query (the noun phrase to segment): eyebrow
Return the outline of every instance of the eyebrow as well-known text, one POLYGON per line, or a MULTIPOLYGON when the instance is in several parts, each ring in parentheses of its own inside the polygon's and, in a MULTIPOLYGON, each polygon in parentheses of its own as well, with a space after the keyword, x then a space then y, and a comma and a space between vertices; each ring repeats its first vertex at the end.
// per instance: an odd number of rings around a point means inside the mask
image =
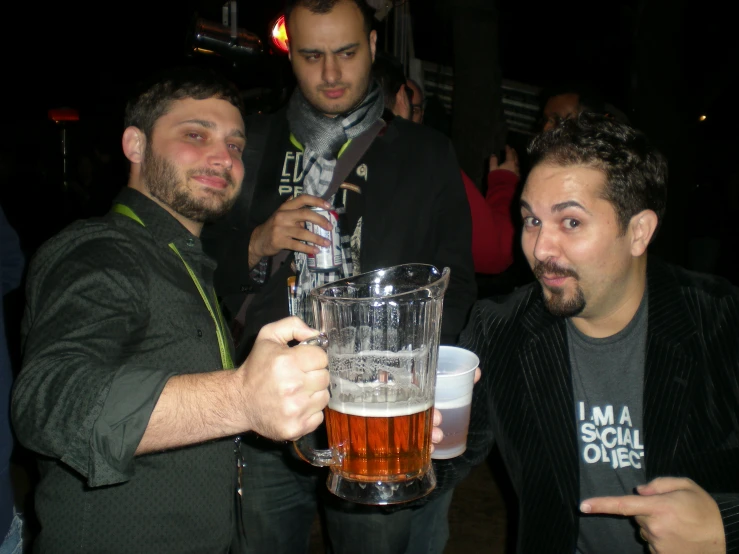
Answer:
MULTIPOLYGON (((550 212, 555 213, 560 212, 568 208, 576 208, 580 209, 589 215, 592 213, 579 203, 575 201, 571 200, 572 201, 567 201, 553 205, 550 212)), ((520 207, 534 213, 531 207, 523 198, 520 202, 520 207)))
MULTIPOLYGON (((197 119, 188 119, 190 120, 181 121, 178 125, 194 124, 198 125, 207 129, 212 129, 216 128, 216 124, 212 121, 197 119)), ((227 136, 235 136, 241 138, 246 139, 245 135, 242 131, 238 129, 233 129, 227 136)))
MULTIPOLYGON (((355 42, 341 47, 337 49, 332 51, 332 53, 337 54, 341 53, 345 51, 350 50, 359 46, 360 44, 359 42, 355 42)), ((324 50, 306 48, 302 48, 297 51, 302 54, 322 54, 324 50)))

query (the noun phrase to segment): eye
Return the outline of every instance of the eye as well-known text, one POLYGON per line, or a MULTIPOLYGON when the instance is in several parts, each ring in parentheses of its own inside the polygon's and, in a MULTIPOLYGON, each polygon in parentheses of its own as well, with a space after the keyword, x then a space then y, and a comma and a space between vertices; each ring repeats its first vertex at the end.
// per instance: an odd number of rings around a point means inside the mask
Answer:
POLYGON ((189 132, 185 135, 189 138, 195 140, 199 140, 203 138, 202 135, 196 132, 189 132))
POLYGON ((532 228, 540 225, 540 220, 532 216, 525 216, 524 218, 523 216, 523 221, 524 227, 528 228, 532 228))
POLYGON ((319 60, 320 58, 320 54, 315 53, 317 54, 308 54, 304 56, 304 59, 308 62, 314 62, 319 60))
POLYGON ((351 58, 355 56, 356 52, 354 51, 346 51, 339 54, 344 58, 351 58))
POLYGON ((242 153, 243 151, 243 146, 239 144, 232 143, 228 145, 229 149, 230 149, 239 153, 242 153))
POLYGON ((571 230, 576 228, 580 226, 581 224, 582 223, 578 220, 573 218, 567 218, 563 220, 563 225, 566 229, 570 229, 571 230))

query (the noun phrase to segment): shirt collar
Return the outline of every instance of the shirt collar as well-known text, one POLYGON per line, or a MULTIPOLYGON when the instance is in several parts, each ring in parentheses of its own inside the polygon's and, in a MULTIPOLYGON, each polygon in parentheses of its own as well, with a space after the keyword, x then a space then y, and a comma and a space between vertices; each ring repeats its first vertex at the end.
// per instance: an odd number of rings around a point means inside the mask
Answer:
POLYGON ((117 195, 114 203, 123 204, 132 210, 141 220, 157 242, 165 244, 174 243, 178 245, 186 245, 192 248, 202 249, 200 239, 187 230, 172 214, 144 194, 126 185, 117 195))

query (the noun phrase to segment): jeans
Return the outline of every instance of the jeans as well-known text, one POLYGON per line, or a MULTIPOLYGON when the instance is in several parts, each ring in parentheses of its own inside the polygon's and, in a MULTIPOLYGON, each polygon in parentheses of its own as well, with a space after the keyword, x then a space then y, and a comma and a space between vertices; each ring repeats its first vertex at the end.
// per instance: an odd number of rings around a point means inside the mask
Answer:
POLYGON ((327 551, 333 554, 442 554, 449 535, 447 515, 453 491, 448 491, 420 508, 386 511, 382 508, 357 504, 342 500, 328 492, 325 485, 327 473, 325 469, 314 468, 292 456, 289 450, 283 446, 272 446, 262 439, 263 446, 248 440, 242 443, 242 453, 246 462, 243 475, 242 521, 244 535, 235 551, 239 554, 299 554, 308 553, 310 530, 318 510, 324 518, 329 543, 327 551))
POLYGON ((21 516, 16 513, 10 527, 8 533, 0 546, 0 554, 21 554, 23 551, 22 522, 21 516))

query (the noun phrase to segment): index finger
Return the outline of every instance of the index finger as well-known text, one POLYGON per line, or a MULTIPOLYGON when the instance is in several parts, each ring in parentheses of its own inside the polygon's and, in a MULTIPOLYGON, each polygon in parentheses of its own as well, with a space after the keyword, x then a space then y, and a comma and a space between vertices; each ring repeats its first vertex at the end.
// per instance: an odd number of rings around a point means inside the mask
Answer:
POLYGON ((644 497, 636 495, 625 495, 627 496, 596 497, 585 500, 580 504, 580 509, 583 513, 598 514, 604 514, 628 516, 648 516, 652 515, 654 503, 654 499, 650 497, 644 497))
POLYGON ((317 336, 319 332, 305 324, 299 317, 291 316, 263 326, 259 333, 259 337, 271 340, 280 344, 286 345, 293 340, 302 341, 317 336))
POLYGON ((301 194, 284 202, 279 209, 282 210, 293 210, 308 206, 313 207, 318 207, 328 209, 331 207, 330 203, 322 198, 316 196, 305 194, 301 194))

